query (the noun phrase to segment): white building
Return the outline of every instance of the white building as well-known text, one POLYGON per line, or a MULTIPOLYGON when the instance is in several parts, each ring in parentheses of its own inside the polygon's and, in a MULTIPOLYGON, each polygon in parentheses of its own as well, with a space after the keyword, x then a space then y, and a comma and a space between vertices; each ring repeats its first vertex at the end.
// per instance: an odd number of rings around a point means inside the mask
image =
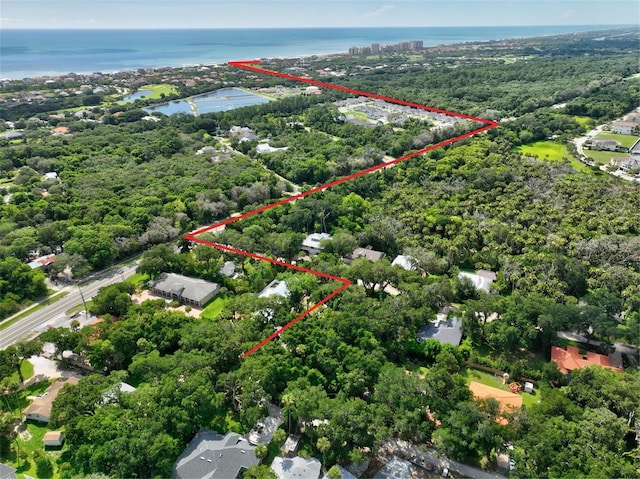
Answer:
POLYGON ((320 253, 322 249, 321 241, 329 240, 333 239, 331 235, 327 233, 312 233, 306 237, 302 243, 301 249, 307 252, 312 255, 316 255, 320 253))

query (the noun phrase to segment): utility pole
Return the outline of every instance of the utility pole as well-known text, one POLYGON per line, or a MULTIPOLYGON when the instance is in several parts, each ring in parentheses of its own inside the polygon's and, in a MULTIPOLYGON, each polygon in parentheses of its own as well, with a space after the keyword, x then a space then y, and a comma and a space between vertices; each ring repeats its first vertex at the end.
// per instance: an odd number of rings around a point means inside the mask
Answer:
POLYGON ((86 302, 82 292, 80 286, 79 282, 77 282, 78 289, 83 303, 84 307, 85 314, 89 314, 88 313, 86 302))

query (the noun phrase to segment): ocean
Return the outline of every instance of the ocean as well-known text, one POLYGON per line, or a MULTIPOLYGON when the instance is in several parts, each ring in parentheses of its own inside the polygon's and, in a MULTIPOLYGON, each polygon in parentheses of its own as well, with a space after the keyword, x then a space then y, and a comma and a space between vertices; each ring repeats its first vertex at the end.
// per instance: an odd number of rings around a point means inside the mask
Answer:
POLYGON ((228 61, 275 57, 294 57, 347 52, 351 46, 364 47, 372 43, 393 44, 401 41, 422 40, 426 46, 561 34, 614 28, 613 26, 583 25, 562 26, 432 27, 344 28, 224 29, 158 30, 20 30, 6 29, 0 30, 0 78, 16 79, 48 75, 53 76, 73 72, 77 73, 108 72, 153 67, 224 63, 228 61))

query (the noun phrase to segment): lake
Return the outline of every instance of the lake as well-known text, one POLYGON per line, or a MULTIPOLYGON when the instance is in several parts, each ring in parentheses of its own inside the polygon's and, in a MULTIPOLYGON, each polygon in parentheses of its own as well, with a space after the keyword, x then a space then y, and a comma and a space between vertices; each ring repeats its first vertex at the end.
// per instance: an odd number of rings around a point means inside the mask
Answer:
POLYGON ((242 107, 265 103, 271 101, 269 98, 247 91, 237 88, 224 88, 222 89, 181 100, 172 101, 167 103, 152 107, 144 108, 148 112, 159 112, 168 115, 176 113, 186 113, 199 115, 201 114, 226 111, 242 107))

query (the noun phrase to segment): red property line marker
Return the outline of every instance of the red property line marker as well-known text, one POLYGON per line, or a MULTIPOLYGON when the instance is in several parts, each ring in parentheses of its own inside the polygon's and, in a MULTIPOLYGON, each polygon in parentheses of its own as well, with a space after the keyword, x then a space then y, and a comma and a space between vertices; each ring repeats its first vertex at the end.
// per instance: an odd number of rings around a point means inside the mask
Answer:
POLYGON ((197 230, 184 236, 187 240, 251 258, 264 261, 298 271, 309 273, 322 278, 329 279, 342 283, 338 288, 281 328, 244 353, 245 358, 253 353, 340 293, 352 284, 350 280, 303 267, 254 253, 244 251, 224 244, 212 242, 197 238, 197 236, 217 228, 306 197, 335 186, 423 154, 430 151, 472 136, 498 126, 497 122, 463 114, 417 104, 376 94, 360 91, 307 78, 299 77, 258 67, 259 60, 229 62, 230 66, 322 87, 345 92, 355 95, 368 97, 415 108, 444 114, 454 117, 469 120, 483 124, 480 128, 399 157, 391 161, 368 168, 306 191, 266 205, 246 213, 197 230))

